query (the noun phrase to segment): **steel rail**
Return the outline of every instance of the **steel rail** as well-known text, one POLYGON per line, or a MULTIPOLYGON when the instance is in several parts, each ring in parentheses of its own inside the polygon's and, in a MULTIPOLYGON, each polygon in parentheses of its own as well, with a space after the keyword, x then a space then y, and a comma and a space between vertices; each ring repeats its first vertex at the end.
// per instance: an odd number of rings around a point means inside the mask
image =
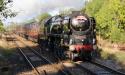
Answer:
POLYGON ((125 75, 125 73, 118 71, 107 66, 98 62, 94 61, 90 61, 90 63, 92 63, 98 66, 100 66, 100 67, 105 69, 106 70, 119 75, 125 75))
POLYGON ((22 54, 24 58, 29 64, 36 73, 38 75, 40 75, 40 73, 35 67, 30 60, 28 56, 27 57, 23 51, 15 41, 15 45, 16 44, 18 48, 20 53, 22 54))
POLYGON ((96 68, 92 69, 88 67, 86 67, 85 65, 81 65, 81 64, 84 64, 85 62, 77 63, 77 62, 74 62, 75 65, 83 69, 83 70, 86 70, 89 73, 93 75, 125 75, 125 73, 118 71, 111 68, 102 64, 94 61, 87 61, 86 63, 89 63, 87 65, 90 65, 90 64, 94 66, 99 67, 101 69, 98 71, 103 72, 103 74, 100 74, 96 71, 96 68), (102 70, 101 70, 102 69, 102 70), (94 71, 95 70, 95 71, 94 71))

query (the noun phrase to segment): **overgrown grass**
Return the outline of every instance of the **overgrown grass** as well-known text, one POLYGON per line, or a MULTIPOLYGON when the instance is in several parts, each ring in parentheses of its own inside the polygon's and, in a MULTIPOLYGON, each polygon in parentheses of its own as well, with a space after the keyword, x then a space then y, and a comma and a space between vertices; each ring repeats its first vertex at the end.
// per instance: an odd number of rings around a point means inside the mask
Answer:
POLYGON ((101 52, 101 57, 104 59, 108 59, 109 55, 110 54, 104 51, 101 52))
POLYGON ((0 47, 1 51, 1 55, 3 55, 5 57, 10 57, 13 53, 13 49, 5 48, 0 47))
POLYGON ((5 51, 4 49, 3 55, 6 57, 8 57, 12 55, 13 53, 14 52, 10 49, 6 49, 5 51))
POLYGON ((112 59, 117 61, 118 62, 122 62, 120 63, 125 62, 125 51, 121 51, 111 52, 111 49, 105 50, 104 48, 101 52, 101 57, 104 59, 112 59))
POLYGON ((125 62, 125 51, 124 53, 122 52, 117 52, 116 55, 116 59, 117 57, 118 61, 123 62, 125 62))

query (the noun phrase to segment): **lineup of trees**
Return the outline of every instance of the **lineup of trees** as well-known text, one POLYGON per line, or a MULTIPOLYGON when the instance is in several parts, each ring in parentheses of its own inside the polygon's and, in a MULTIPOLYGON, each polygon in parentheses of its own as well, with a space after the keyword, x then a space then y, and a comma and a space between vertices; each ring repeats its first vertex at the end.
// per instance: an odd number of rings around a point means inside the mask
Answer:
MULTIPOLYGON (((125 15, 125 0, 91 0, 90 2, 86 3, 86 5, 82 10, 82 12, 88 14, 90 16, 94 16, 96 20, 97 24, 96 29, 97 27, 97 34, 102 36, 105 39, 109 39, 113 42, 125 42, 125 15)), ((9 17, 13 17, 17 15, 10 10, 8 10, 7 6, 6 8, 7 4, 8 4, 12 2, 11 0, 0 0, 0 30, 1 32, 3 29, 3 24, 1 20, 2 20, 1 18, 7 18, 9 15, 9 17)), ((38 20, 41 25, 42 23, 42 21, 46 18, 52 16, 47 13, 43 13, 37 17, 38 20)), ((70 10, 66 11, 61 11, 59 12, 63 15, 66 14, 71 11, 70 10)))
POLYGON ((88 2, 84 8, 83 7, 82 12, 86 13, 90 16, 94 16, 96 20, 97 24, 97 33, 103 37, 105 39, 109 39, 113 42, 125 42, 125 0, 93 0, 89 2, 88 2))

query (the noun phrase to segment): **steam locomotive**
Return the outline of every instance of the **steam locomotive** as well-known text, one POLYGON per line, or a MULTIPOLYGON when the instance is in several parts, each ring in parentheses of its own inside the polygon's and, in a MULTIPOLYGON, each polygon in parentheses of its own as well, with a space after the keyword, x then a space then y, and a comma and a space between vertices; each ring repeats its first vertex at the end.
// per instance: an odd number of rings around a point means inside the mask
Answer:
POLYGON ((92 57, 93 53, 93 50, 94 52, 97 48, 96 43, 96 32, 95 28, 96 24, 95 19, 92 17, 90 17, 85 14, 83 14, 79 12, 76 12, 69 15, 63 16, 58 15, 50 18, 46 20, 45 19, 44 26, 44 41, 45 39, 46 43, 44 43, 48 49, 55 53, 55 55, 56 55, 61 58, 67 58, 67 57, 74 61, 74 60, 81 59, 87 59, 91 60, 93 56, 92 57))
POLYGON ((68 58, 74 61, 75 60, 80 59, 84 59, 91 60, 93 57, 94 50, 95 52, 97 48, 96 43, 96 30, 95 28, 96 24, 95 19, 79 12, 73 12, 72 14, 66 15, 60 16, 62 15, 58 15, 51 17, 50 17, 46 19, 42 22, 42 26, 38 23, 36 22, 28 23, 24 25, 17 26, 16 30, 15 30, 17 34, 18 34, 29 40, 35 41, 36 42, 40 45, 45 47, 45 48, 51 52, 52 52, 60 58, 68 58), (44 39, 44 43, 42 42, 44 39), (40 28, 41 27, 42 27, 42 29, 40 28))

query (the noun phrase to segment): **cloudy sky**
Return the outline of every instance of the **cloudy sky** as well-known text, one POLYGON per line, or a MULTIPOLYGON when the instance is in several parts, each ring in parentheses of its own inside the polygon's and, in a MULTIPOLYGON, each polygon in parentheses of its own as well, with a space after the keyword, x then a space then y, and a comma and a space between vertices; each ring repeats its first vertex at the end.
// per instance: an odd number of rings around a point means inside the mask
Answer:
POLYGON ((85 0, 13 0, 13 7, 11 7, 12 10, 16 12, 19 12, 17 16, 16 17, 5 20, 5 22, 3 23, 9 24, 7 23, 14 22, 22 22, 30 19, 35 17, 39 14, 46 12, 47 12, 53 15, 59 13, 57 12, 61 9, 68 8, 73 8, 77 10, 79 10, 83 7, 84 3, 85 0))

